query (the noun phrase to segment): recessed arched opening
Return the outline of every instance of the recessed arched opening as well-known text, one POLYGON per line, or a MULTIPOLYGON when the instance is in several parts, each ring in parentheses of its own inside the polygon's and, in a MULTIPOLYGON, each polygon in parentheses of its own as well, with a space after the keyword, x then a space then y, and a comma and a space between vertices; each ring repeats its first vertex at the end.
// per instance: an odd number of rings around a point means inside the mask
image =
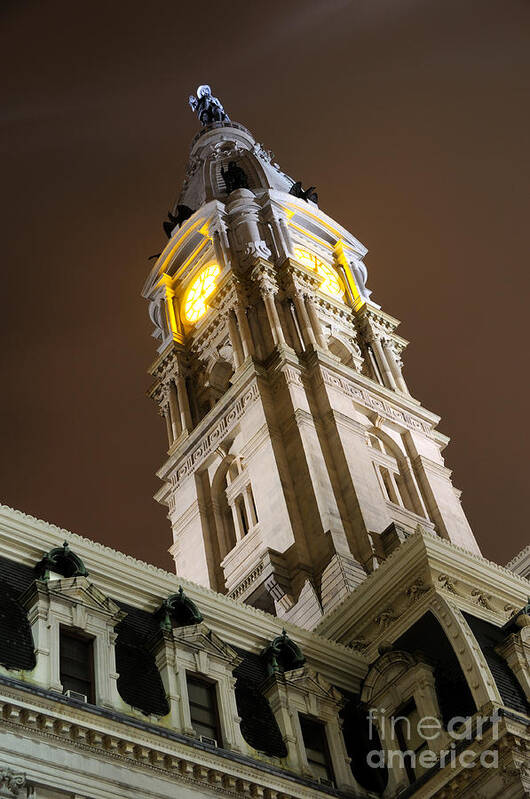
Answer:
POLYGON ((379 481, 382 493, 387 501, 421 516, 426 516, 425 510, 405 456, 395 441, 389 436, 377 428, 374 428, 367 433, 367 441, 373 452, 373 461, 379 481))
POLYGON ((349 367, 354 368, 355 365, 352 352, 350 350, 344 342, 335 336, 331 335, 328 339, 327 343, 329 351, 342 362, 341 363, 349 367))
POLYGON ((237 466, 234 456, 227 456, 219 467, 212 482, 212 502, 216 524, 219 552, 222 560, 235 546, 237 541, 233 514, 227 499, 226 490, 227 484, 230 479, 229 474, 230 470, 237 472, 237 466))
POLYGON ((242 458, 232 454, 227 454, 218 468, 212 483, 212 502, 216 523, 221 561, 258 523, 258 515, 255 501, 248 473, 245 468, 242 458))

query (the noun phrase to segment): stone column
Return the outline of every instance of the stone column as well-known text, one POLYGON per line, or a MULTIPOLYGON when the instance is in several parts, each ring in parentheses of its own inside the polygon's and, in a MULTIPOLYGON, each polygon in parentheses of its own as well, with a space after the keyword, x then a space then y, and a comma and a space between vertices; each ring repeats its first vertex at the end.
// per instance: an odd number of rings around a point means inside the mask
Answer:
MULTIPOLYGON (((287 697, 284 690, 280 688, 276 685, 265 692, 281 732, 283 740, 287 749, 287 767, 297 772, 303 771, 304 766, 302 752, 302 748, 299 741, 301 734, 300 726, 298 720, 298 714, 289 710, 287 697)), ((306 764, 305 771, 308 771, 306 764)))
POLYGON ((176 660, 175 665, 175 670, 177 686, 177 691, 180 698, 179 709, 180 729, 186 734, 194 736, 195 731, 192 725, 189 702, 187 683, 187 678, 185 664, 176 660))
POLYGON ((160 414, 164 417, 166 425, 169 446, 171 446, 173 442, 173 434, 169 406, 167 401, 163 403, 160 409, 160 414))
POLYGON ((250 487, 249 485, 244 488, 243 493, 243 497, 247 518, 247 522, 249 530, 255 525, 254 517, 255 519, 251 501, 249 491, 250 487))
POLYGON ((301 296, 296 292, 293 298, 299 321, 302 331, 303 340, 306 347, 311 346, 316 347, 316 340, 309 318, 304 302, 301 296))
POLYGON ((328 347, 323 333, 322 326, 318 317, 313 299, 308 295, 306 295, 305 302, 310 322, 318 344, 321 348, 327 351, 328 347))
POLYGON ((192 428, 192 422, 188 396, 184 377, 182 374, 178 374, 175 378, 176 387, 177 389, 178 405, 180 410, 181 420, 182 432, 189 432, 192 428))
POLYGON ((403 377, 400 365, 399 365, 397 357, 390 342, 386 342, 384 348, 386 354, 390 369, 393 375, 398 388, 402 393, 409 394, 407 386, 403 377))
POLYGON ((356 789, 356 795, 362 795, 362 790, 355 780, 350 765, 351 759, 348 755, 346 748, 342 731, 342 725, 339 721, 338 713, 326 720, 326 735, 335 778, 337 789, 351 792, 352 788, 356 789))
POLYGON ((218 680, 217 684, 219 697, 219 713, 224 747, 237 752, 244 750, 246 746, 240 730, 240 717, 237 710, 234 687, 237 679, 227 675, 226 679, 218 680))
POLYGON ((286 346, 285 338, 276 306, 275 299, 272 289, 265 288, 263 291, 263 299, 274 343, 277 346, 286 346))
POLYGON ((227 315, 227 323, 230 341, 234 355, 234 367, 236 371, 244 360, 241 340, 238 328, 236 322, 233 310, 230 310, 227 315))
POLYGON ((236 540, 238 542, 242 539, 243 535, 242 527, 238 512, 237 506, 235 500, 229 501, 229 503, 232 514, 234 525, 236 540))
POLYGON ((285 315, 293 344, 293 349, 297 352, 303 352, 304 346, 301 330, 296 317, 296 310, 293 301, 289 298, 287 301, 287 306, 285 309, 285 315))
POLYGON ((251 519, 253 525, 258 523, 257 513, 255 509, 255 506, 253 498, 252 489, 250 483, 246 487, 246 492, 249 508, 250 506, 250 514, 249 519, 251 519))
POLYGON ((385 793, 386 796, 395 796, 401 791, 409 786, 409 781, 405 767, 400 757, 396 755, 392 756, 392 752, 401 751, 400 747, 396 738, 394 727, 388 715, 382 715, 375 719, 375 725, 378 729, 382 749, 389 757, 390 761, 387 768, 388 774, 388 781, 385 793))
POLYGON ((290 236, 287 223, 283 215, 279 220, 279 225, 281 232, 287 255, 291 256, 290 236))
POLYGON ((170 726, 174 729, 180 730, 182 722, 182 715, 180 711, 180 706, 181 700, 177 676, 175 668, 175 655, 173 637, 173 633, 161 630, 159 634, 160 640, 156 646, 155 655, 156 665, 159 671, 170 708, 169 717, 170 726))
POLYGON ((237 319, 242 343, 243 353, 245 360, 251 355, 253 354, 254 350, 251 332, 246 315, 245 310, 238 304, 235 309, 237 319))
POLYGON ((387 387, 395 391, 397 387, 394 377, 389 367, 381 341, 377 336, 373 336, 372 340, 372 344, 377 360, 378 364, 383 376, 383 378, 387 387))
POLYGON ((174 380, 172 379, 169 386, 169 404, 170 418, 173 441, 177 439, 182 431, 181 418, 178 402, 177 391, 174 380))

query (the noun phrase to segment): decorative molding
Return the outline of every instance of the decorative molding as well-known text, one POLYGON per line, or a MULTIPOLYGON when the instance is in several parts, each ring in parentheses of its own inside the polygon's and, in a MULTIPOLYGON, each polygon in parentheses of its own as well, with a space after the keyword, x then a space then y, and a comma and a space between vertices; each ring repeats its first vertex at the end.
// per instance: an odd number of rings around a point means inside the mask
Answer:
POLYGON ((179 467, 175 469, 171 477, 171 483, 174 488, 178 486, 180 481, 197 468, 215 448, 219 446, 220 440, 234 428, 248 406, 254 403, 260 397, 257 385, 254 381, 243 394, 239 397, 226 409, 221 418, 202 438, 195 446, 193 451, 179 467))
MULTIPOLYGON (((400 571, 399 563, 408 569, 412 569, 418 557, 433 570, 441 575, 445 584, 439 587, 457 597, 455 585, 463 583, 464 579, 473 580, 475 585, 469 588, 476 588, 479 581, 491 588, 495 575, 501 578, 493 583, 497 588, 503 588, 503 593, 498 593, 499 610, 495 612, 502 615, 508 612, 506 605, 515 606, 515 598, 519 593, 525 600, 527 592, 527 581, 508 569, 454 544, 425 529, 418 529, 390 554, 378 568, 366 576, 365 580, 351 593, 345 595, 321 621, 316 627, 316 631, 327 636, 340 637, 339 629, 343 628, 346 617, 346 606, 350 611, 354 608, 365 609, 368 602, 375 601, 375 596, 387 591, 389 585, 395 586, 395 582, 388 576, 393 572, 400 571), (452 591, 443 575, 449 579, 455 591, 452 591), (511 598, 508 603, 503 598, 507 593, 511 598), (424 552, 420 554, 422 545, 424 552), (453 575, 458 572, 458 578, 453 575), (410 555, 416 550, 415 555, 410 555)), ((480 606, 470 597, 469 602, 469 609, 480 606)))
POLYGON ((245 578, 240 584, 229 593, 230 598, 235 600, 242 596, 259 577, 262 573, 264 569, 264 563, 260 562, 245 578))
POLYGON ((31 796, 31 790, 27 784, 26 775, 20 772, 15 772, 11 769, 7 768, 0 768, 0 795, 5 796, 10 795, 14 797, 19 796, 22 788, 26 788, 25 795, 27 797, 31 796))
MULTIPOLYGON (((175 590, 176 578, 175 574, 99 543, 4 505, 0 505, 0 555, 32 567, 53 544, 63 542, 66 537, 82 558, 90 572, 91 580, 105 593, 116 599, 151 612, 160 606, 162 599, 175 590)), ((278 635, 283 627, 299 640, 309 660, 320 672, 329 677, 333 674, 336 684, 345 688, 365 674, 364 661, 348 647, 309 630, 303 629, 284 619, 278 619, 263 611, 179 576, 178 582, 201 609, 210 627, 228 643, 232 643, 252 651, 258 651, 265 641, 278 635)))
MULTIPOLYGON (((134 767, 167 776, 174 780, 219 793, 224 797, 238 796, 267 797, 271 799, 314 798, 314 788, 309 782, 287 772, 284 778, 278 766, 274 774, 267 773, 266 782, 260 784, 260 761, 252 763, 247 757, 244 762, 225 757, 213 747, 185 741, 184 736, 157 736, 155 731, 147 732, 128 728, 118 720, 99 719, 96 723, 93 716, 82 711, 72 711, 72 718, 64 718, 64 706, 48 707, 45 703, 31 700, 31 708, 19 704, 15 699, 3 697, 0 701, 4 729, 12 730, 15 734, 50 743, 63 749, 83 752, 86 756, 106 759, 126 768, 134 767), (295 786, 293 794, 291 788, 293 782, 295 786), (272 782, 276 787, 269 787, 272 782)), ((25 775, 3 768, 0 772, 0 788, 7 786, 14 798, 20 795, 20 789, 27 786, 25 775)))
POLYGON ((376 412, 380 416, 391 420, 411 429, 427 433, 432 430, 432 426, 415 418, 410 414, 393 406, 388 402, 373 396, 370 392, 363 388, 356 386, 350 381, 333 373, 323 367, 321 370, 324 383, 340 391, 371 410, 376 412))

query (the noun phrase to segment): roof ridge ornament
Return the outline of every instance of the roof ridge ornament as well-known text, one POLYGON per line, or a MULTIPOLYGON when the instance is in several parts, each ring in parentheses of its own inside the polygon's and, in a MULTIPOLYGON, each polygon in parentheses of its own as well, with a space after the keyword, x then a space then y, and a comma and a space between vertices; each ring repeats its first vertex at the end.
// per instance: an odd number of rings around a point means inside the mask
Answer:
POLYGON ((70 549, 67 541, 65 540, 62 546, 53 548, 35 565, 35 572, 37 579, 41 579, 48 580, 51 572, 59 574, 66 578, 79 577, 79 576, 88 577, 88 572, 81 558, 70 549))
POLYGON ((218 122, 230 122, 230 118, 226 113, 219 99, 213 96, 209 85, 201 85, 197 87, 196 95, 189 95, 189 104, 192 110, 196 112, 202 125, 205 126, 218 122))
POLYGON ((176 627, 181 627, 199 624, 203 621, 203 617, 197 606, 184 592, 182 586, 179 586, 178 592, 170 595, 163 602, 154 615, 158 619, 161 629, 169 631, 176 627))
POLYGON ((289 637, 284 628, 281 634, 272 640, 270 644, 263 650, 262 655, 266 662, 269 677, 274 674, 281 673, 299 668, 307 661, 300 647, 289 637))

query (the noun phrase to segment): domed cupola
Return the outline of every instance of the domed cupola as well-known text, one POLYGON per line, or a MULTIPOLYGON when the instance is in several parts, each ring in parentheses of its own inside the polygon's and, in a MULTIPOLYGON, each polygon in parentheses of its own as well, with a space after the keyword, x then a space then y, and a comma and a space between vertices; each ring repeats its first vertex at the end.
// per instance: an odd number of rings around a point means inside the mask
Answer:
POLYGON ((273 154, 256 141, 250 132, 243 126, 234 122, 216 122, 202 128, 193 141, 185 179, 182 190, 176 205, 185 205, 194 210, 212 200, 226 201, 231 189, 246 188, 259 195, 263 190, 276 189, 288 193, 294 184, 294 180, 282 172, 278 164, 273 162, 273 154))

